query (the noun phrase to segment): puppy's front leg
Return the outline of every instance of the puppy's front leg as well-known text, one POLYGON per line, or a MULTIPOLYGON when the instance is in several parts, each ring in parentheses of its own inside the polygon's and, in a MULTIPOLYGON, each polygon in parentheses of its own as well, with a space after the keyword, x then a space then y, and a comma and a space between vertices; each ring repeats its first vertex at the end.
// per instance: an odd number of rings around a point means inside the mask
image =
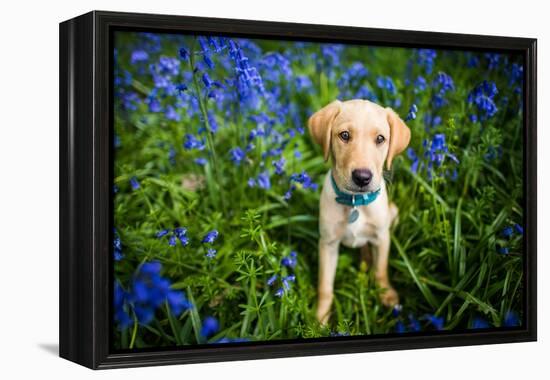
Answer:
POLYGON ((320 323, 324 325, 328 322, 331 306, 333 299, 333 289, 338 257, 339 241, 335 240, 331 241, 327 241, 322 238, 319 241, 319 272, 318 297, 317 318, 320 323))
POLYGON ((377 249, 376 250, 375 277, 379 287, 383 289, 383 292, 380 297, 382 302, 385 306, 392 307, 399 303, 399 297, 397 293, 391 285, 388 276, 388 265, 390 245, 390 236, 389 229, 385 228, 378 233, 379 240, 377 249))

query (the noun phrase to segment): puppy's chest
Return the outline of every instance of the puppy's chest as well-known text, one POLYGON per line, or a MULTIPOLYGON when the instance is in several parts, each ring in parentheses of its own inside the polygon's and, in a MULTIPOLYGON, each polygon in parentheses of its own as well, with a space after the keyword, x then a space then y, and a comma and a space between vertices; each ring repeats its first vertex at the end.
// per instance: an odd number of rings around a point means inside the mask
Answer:
POLYGON ((365 213, 360 207, 359 209, 359 217, 354 223, 347 223, 343 237, 341 241, 342 244, 350 248, 357 248, 363 246, 368 242, 375 244, 377 243, 377 233, 378 229, 374 219, 365 213))

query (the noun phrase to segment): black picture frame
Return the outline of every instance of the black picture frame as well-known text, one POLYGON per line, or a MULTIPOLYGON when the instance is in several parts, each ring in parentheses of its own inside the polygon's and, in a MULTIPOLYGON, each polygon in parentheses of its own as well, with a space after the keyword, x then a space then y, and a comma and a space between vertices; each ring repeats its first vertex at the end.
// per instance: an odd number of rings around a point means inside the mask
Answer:
POLYGON ((535 341, 537 336, 536 266, 536 184, 536 95, 536 39, 394 30, 194 17, 94 11, 60 23, 60 280, 60 356, 93 369, 314 355, 469 345, 535 341), (114 30, 132 30, 229 34, 235 36, 341 42, 402 47, 423 47, 513 52, 523 54, 525 72, 524 91, 524 188, 525 200, 524 271, 525 275, 524 320, 522 327, 487 331, 451 331, 367 337, 340 337, 293 341, 281 341, 200 346, 152 351, 114 352, 110 349, 111 306, 112 178, 112 75, 111 64, 112 38, 114 30))

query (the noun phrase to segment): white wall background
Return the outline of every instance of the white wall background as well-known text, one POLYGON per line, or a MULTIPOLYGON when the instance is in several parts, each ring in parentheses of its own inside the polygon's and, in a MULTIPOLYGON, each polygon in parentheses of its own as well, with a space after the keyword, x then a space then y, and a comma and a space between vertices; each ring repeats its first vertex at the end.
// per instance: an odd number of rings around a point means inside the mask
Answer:
POLYGON ((549 355, 548 305, 549 283, 545 278, 550 261, 546 259, 550 246, 546 239, 550 223, 544 216, 550 213, 547 195, 550 191, 548 182, 549 150, 543 146, 550 144, 550 135, 543 120, 549 116, 544 106, 548 104, 550 31, 547 11, 542 0, 506 1, 455 0, 451 2, 418 0, 380 1, 319 1, 278 0, 247 2, 243 0, 155 1, 131 0, 30 1, 9 0, 2 2, 0 14, 0 174, 0 374, 0 378, 105 378, 160 379, 167 378, 314 379, 344 378, 463 379, 472 377, 486 379, 518 379, 531 375, 539 379, 550 374, 549 355), (327 24, 431 31, 535 37, 539 39, 538 125, 539 199, 539 342, 532 343, 284 359, 92 372, 57 357, 58 321, 58 22, 94 9, 327 24))

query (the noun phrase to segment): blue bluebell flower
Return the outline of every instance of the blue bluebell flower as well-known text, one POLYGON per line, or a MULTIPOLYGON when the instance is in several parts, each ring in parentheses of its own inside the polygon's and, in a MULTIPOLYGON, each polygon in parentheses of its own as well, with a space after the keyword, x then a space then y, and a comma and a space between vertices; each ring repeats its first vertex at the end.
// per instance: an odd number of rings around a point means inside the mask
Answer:
POLYGON ((409 323, 409 327, 412 332, 417 332, 421 331, 421 326, 419 321, 414 315, 410 314, 408 315, 409 323))
POLYGON ((234 338, 224 337, 212 343, 218 343, 222 344, 229 343, 238 343, 247 342, 250 340, 246 338, 234 338))
POLYGON ((285 266, 289 268, 294 268, 297 264, 297 252, 295 251, 291 251, 289 255, 282 258, 281 263, 281 265, 285 266))
POLYGON ((259 63, 259 67, 263 73, 263 78, 270 81, 276 82, 280 80, 279 77, 281 73, 284 78, 288 80, 293 77, 293 73, 291 67, 290 62, 285 56, 279 53, 271 52, 264 55, 259 63))
POLYGON ((299 75, 295 77, 295 84, 297 91, 308 91, 312 89, 313 85, 312 81, 311 80, 308 76, 303 75, 299 75))
POLYGON ((279 288, 275 291, 274 295, 280 298, 281 297, 283 296, 285 292, 283 288, 281 288, 283 287, 279 288))
POLYGON ((406 328, 403 322, 401 321, 397 321, 396 326, 395 324, 395 329, 396 333, 400 333, 401 334, 407 332, 406 328))
POLYGON ((293 183, 289 188, 289 189, 284 195, 284 199, 287 201, 291 199, 293 191, 297 188, 296 187, 293 183))
POLYGON ((162 238, 162 237, 167 235, 170 231, 169 229, 164 229, 162 230, 158 232, 157 232, 155 236, 158 238, 162 238))
POLYGON ((519 235, 523 235, 524 234, 524 230, 522 226, 516 223, 515 225, 514 223, 514 229, 519 235))
POLYGON ((424 122, 427 126, 426 130, 428 130, 434 127, 439 126, 442 122, 442 118, 438 115, 433 115, 429 113, 426 113, 424 117, 424 122))
POLYGON ((265 190, 269 190, 271 188, 271 184, 269 174, 269 172, 265 171, 261 173, 260 173, 257 178, 257 183, 258 187, 265 190))
POLYGON ((220 233, 216 230, 212 230, 207 233, 202 240, 202 243, 207 243, 212 244, 218 238, 219 234, 220 233))
POLYGON ((497 252, 503 255, 507 255, 511 252, 510 251, 508 247, 501 246, 497 246, 497 252))
POLYGON ((405 121, 408 121, 416 119, 416 115, 418 111, 416 104, 412 104, 407 115, 405 119, 405 121))
POLYGON ((514 62, 511 66, 509 78, 509 84, 512 85, 517 84, 521 84, 523 81, 523 65, 515 63, 514 62))
POLYGON ((276 160, 272 162, 272 163, 275 168, 275 172, 277 175, 281 175, 284 174, 284 166, 286 161, 282 155, 279 160, 276 160))
POLYGON ((170 290, 166 296, 166 300, 171 311, 175 316, 179 316, 185 311, 192 307, 191 303, 188 301, 184 293, 180 291, 176 291, 170 290))
POLYGON ((202 322, 202 325, 200 333, 203 337, 207 338, 215 334, 219 329, 219 323, 217 319, 213 317, 209 316, 210 317, 206 317, 202 322))
POLYGON ((417 64, 424 67, 426 73, 429 74, 432 72, 434 64, 435 59, 437 55, 436 51, 432 49, 419 49, 417 50, 416 51, 416 60, 417 64))
POLYGON ((184 47, 181 47, 179 50, 179 55, 182 60, 187 61, 189 58, 189 54, 188 50, 184 47))
POLYGON ((290 290, 291 284, 292 283, 294 282, 296 278, 295 275, 291 274, 282 278, 282 281, 283 287, 285 290, 286 291, 290 290))
POLYGON ((214 63, 208 54, 204 54, 203 56, 203 60, 206 65, 211 69, 213 69, 215 68, 215 64, 214 63))
POLYGON ((173 247, 176 246, 178 239, 181 245, 185 247, 189 244, 189 239, 187 235, 187 229, 184 227, 178 227, 172 230, 164 229, 156 233, 156 238, 161 239, 168 235, 168 244, 173 247))
POLYGON ((490 161, 497 158, 499 159, 501 158, 503 153, 502 148, 500 145, 495 147, 490 145, 487 149, 487 153, 484 154, 484 158, 489 161, 490 161))
POLYGON ((512 226, 507 226, 501 231, 501 235, 505 238, 509 238, 513 235, 514 231, 514 230, 512 226))
POLYGON ((402 305, 400 304, 396 304, 392 309, 392 316, 395 318, 399 317, 402 311, 402 305))
POLYGON ((149 59, 149 55, 146 51, 142 50, 134 50, 131 55, 130 62, 131 64, 135 64, 139 62, 147 61, 149 59))
POLYGON ((130 306, 128 303, 128 294, 122 287, 118 281, 115 281, 114 286, 114 295, 113 299, 114 313, 114 319, 120 330, 124 330, 128 328, 133 325, 133 320, 130 315, 130 306))
POLYGON ((158 99, 149 97, 146 99, 146 103, 148 104, 149 111, 155 113, 160 112, 162 111, 162 107, 161 104, 158 99))
POLYGON ((433 81, 433 86, 436 91, 432 98, 432 103, 435 108, 440 108, 447 104, 448 102, 445 96, 446 96, 447 92, 454 90, 454 82, 451 77, 447 74, 443 72, 438 72, 438 73, 433 81))
POLYGON ((245 157, 245 152, 239 147, 234 147, 236 148, 232 148, 229 152, 230 156, 230 160, 237 165, 239 165, 245 157))
POLYGON ((168 153, 168 160, 171 165, 176 165, 176 151, 173 146, 171 146, 168 153))
POLYGON ((417 173, 419 168, 420 162, 420 160, 412 147, 409 147, 407 150, 407 154, 408 158, 412 161, 410 168, 411 172, 416 173, 417 173))
POLYGON ((442 317, 438 317, 434 315, 426 315, 425 318, 426 319, 429 321, 436 330, 443 330, 444 328, 444 318, 442 317))
POLYGON ((140 184, 137 178, 137 177, 134 176, 130 178, 130 184, 132 189, 134 190, 138 190, 140 188, 140 184))
POLYGON ((217 250, 212 248, 208 248, 207 250, 206 257, 210 259, 214 258, 216 255, 217 254, 217 250))
POLYGON ((188 89, 188 86, 182 83, 181 83, 177 85, 176 84, 176 89, 180 95, 188 89))
POLYGON ((471 326, 472 329, 482 329, 489 328, 490 326, 488 322, 485 319, 477 317, 473 319, 471 326))
POLYGON ((479 57, 475 55, 472 55, 468 58, 467 67, 472 68, 479 67, 480 61, 479 57))
POLYGON ((183 146, 186 150, 191 150, 195 149, 200 151, 205 149, 205 143, 204 139, 200 140, 195 136, 191 134, 186 134, 185 136, 185 140, 183 146))
POLYGON ((165 117, 169 120, 175 121, 179 121, 181 118, 180 114, 176 112, 175 108, 173 106, 169 105, 166 108, 165 113, 165 117))
POLYGON ((267 280, 266 284, 269 286, 273 285, 273 283, 277 280, 278 276, 279 275, 275 274, 273 275, 267 280))
POLYGON ((498 68, 500 62, 501 56, 501 54, 495 53, 486 53, 485 55, 485 59, 486 57, 488 63, 488 67, 490 70, 498 68))
POLYGON ((380 76, 376 78, 376 83, 379 88, 387 91, 391 94, 394 95, 398 92, 392 78, 388 76, 384 77, 385 76, 380 76))
POLYGON ((194 160, 195 163, 202 166, 206 165, 208 161, 207 160, 206 158, 200 157, 194 160))
POLYGON ((487 120, 495 115, 498 109, 494 101, 494 97, 498 94, 498 90, 494 82, 484 80, 484 81, 477 85, 469 94, 467 99, 468 103, 475 105, 478 111, 477 116, 481 121, 487 120))
POLYGON ((257 184, 255 178, 250 177, 247 182, 248 186, 251 187, 255 187, 257 184))
POLYGON ((506 312, 503 323, 505 327, 513 327, 520 326, 521 322, 517 313, 513 311, 509 310, 511 311, 506 312))
POLYGON ((251 97, 253 89, 257 89, 262 95, 265 94, 265 90, 262 79, 259 74, 256 68, 250 65, 250 61, 245 55, 238 43, 231 39, 229 41, 229 55, 235 64, 236 81, 234 84, 237 90, 241 102, 245 101, 251 97))
POLYGON ((113 243, 113 251, 114 261, 118 261, 122 260, 124 256, 122 250, 122 245, 120 237, 115 228, 113 231, 114 236, 113 243))
POLYGON ((124 291, 118 282, 115 282, 114 307, 115 305, 115 320, 119 323, 119 328, 123 329, 129 327, 132 323, 129 318, 132 309, 140 324, 149 324, 153 319, 157 309, 167 302, 172 313, 178 316, 184 311, 188 309, 192 306, 186 298, 183 292, 170 289, 170 280, 161 276, 161 264, 158 262, 146 262, 139 267, 131 281, 129 291, 124 291))
POLYGON ((414 82, 414 92, 416 93, 420 93, 426 90, 427 88, 427 83, 426 79, 422 76, 418 75, 414 82))

